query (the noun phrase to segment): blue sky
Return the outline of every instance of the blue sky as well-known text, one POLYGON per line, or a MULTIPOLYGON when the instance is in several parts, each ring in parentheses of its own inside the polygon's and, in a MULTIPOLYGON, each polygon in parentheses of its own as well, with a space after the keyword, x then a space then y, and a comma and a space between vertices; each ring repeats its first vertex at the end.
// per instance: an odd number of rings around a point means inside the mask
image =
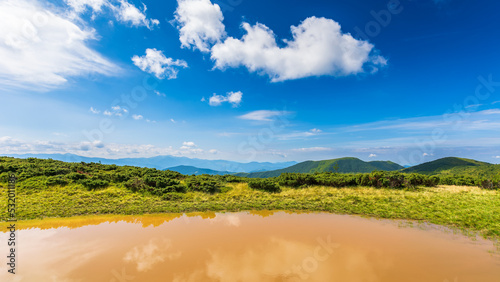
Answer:
POLYGON ((420 163, 447 156, 467 157, 494 163, 500 163, 500 36, 497 15, 500 5, 497 1, 467 1, 463 0, 315 1, 181 0, 177 1, 93 0, 1 0, 0 5, 0 122, 0 154, 45 153, 64 153, 111 158, 169 155, 241 161, 303 161, 352 156, 367 160, 391 160, 404 165, 420 163))

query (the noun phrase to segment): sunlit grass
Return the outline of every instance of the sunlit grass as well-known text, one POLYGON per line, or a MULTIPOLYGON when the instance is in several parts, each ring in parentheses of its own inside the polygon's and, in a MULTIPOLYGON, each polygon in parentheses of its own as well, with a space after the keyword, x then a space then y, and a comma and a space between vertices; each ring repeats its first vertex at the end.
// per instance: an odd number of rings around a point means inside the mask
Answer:
MULTIPOLYGON (((129 191, 122 187, 111 186, 103 190, 89 191, 78 185, 56 186, 37 192, 18 190, 17 197, 17 219, 39 219, 49 217, 65 217, 81 215, 110 214, 124 214, 133 215, 153 213, 175 213, 205 211, 281 210, 296 211, 322 211, 340 214, 356 214, 382 218, 416 220, 477 232, 485 237, 500 239, 500 191, 491 191, 473 187, 451 186, 441 186, 434 188, 420 188, 400 190, 392 189, 380 189, 368 187, 336 188, 316 186, 300 189, 283 188, 281 193, 271 193, 256 191, 249 188, 246 183, 227 184, 231 189, 225 193, 207 194, 199 192, 187 192, 182 200, 167 201, 157 196, 144 195, 129 191)), ((7 214, 6 190, 4 186, 0 191, 0 217, 5 221, 7 214)))

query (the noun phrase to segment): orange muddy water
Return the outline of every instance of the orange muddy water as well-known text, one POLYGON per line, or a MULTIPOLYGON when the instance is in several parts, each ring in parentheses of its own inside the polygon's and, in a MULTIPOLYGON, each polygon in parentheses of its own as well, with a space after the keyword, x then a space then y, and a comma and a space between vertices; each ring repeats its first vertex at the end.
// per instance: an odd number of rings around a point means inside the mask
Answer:
MULTIPOLYGON (((0 264, 0 281, 99 281, 114 282, 137 281, 306 281, 382 281, 386 282, 417 281, 431 282, 500 281, 500 260, 497 250, 492 242, 481 239, 474 240, 441 227, 429 226, 410 227, 400 221, 378 220, 352 216, 321 213, 295 214, 284 212, 243 212, 239 213, 202 213, 183 215, 178 214, 135 216, 103 216, 18 222, 16 275, 9 274, 5 263, 0 264)), ((5 262, 7 233, 0 233, 0 253, 5 262)))

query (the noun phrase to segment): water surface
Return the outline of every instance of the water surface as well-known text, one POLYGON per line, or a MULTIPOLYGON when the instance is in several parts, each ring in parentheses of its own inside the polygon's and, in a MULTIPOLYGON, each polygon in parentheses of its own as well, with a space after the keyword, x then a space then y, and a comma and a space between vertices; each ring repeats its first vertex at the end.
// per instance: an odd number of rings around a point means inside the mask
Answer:
MULTIPOLYGON (((386 281, 434 281, 438 282, 491 281, 500 281, 500 259, 491 252, 495 249, 492 242, 480 239, 474 240, 441 228, 403 228, 398 222, 324 213, 294 214, 283 212, 244 212, 240 213, 202 213, 185 215, 175 214, 163 215, 84 217, 65 219, 19 222, 18 241, 18 272, 14 277, 8 273, 4 263, 0 266, 0 281, 203 281, 386 281)), ((0 233, 1 242, 5 242, 7 233, 0 233)), ((7 253, 6 246, 0 246, 1 253, 7 253)))

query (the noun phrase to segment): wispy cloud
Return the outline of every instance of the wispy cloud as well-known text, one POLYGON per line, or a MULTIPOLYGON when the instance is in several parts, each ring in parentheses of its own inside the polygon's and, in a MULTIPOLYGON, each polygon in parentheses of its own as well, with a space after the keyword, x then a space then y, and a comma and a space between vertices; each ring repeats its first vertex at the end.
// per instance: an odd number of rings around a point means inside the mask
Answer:
POLYGON ((143 11, 140 10, 132 4, 125 0, 65 0, 66 3, 76 15, 81 14, 88 10, 92 11, 94 19, 97 15, 102 14, 106 11, 112 12, 118 21, 133 26, 144 26, 150 29, 152 29, 159 24, 159 20, 147 18, 146 14, 147 6, 143 4, 143 11))
POLYGON ((258 110, 239 116, 238 118, 247 120, 262 121, 270 121, 274 118, 275 118, 292 114, 292 112, 287 111, 267 110, 258 110))
POLYGON ((277 135, 277 137, 279 140, 283 140, 300 139, 306 138, 318 135, 322 132, 320 129, 315 128, 308 131, 299 132, 295 132, 277 135))
POLYGON ((46 91, 60 86, 67 82, 70 77, 76 77, 93 73, 110 76, 121 72, 120 68, 97 52, 89 48, 89 42, 98 39, 94 29, 75 24, 72 20, 49 9, 36 0, 7 0, 0 2, 0 25, 3 30, 0 34, 0 50, 0 82, 4 87, 19 88, 26 88, 39 91, 46 91), (44 24, 38 24, 33 21, 33 14, 44 20, 44 24))
POLYGON ((308 152, 306 153, 313 152, 319 152, 330 151, 334 150, 332 148, 324 147, 310 147, 308 148, 300 148, 292 149, 292 151, 297 152, 308 152))
POLYGON ((100 112, 100 111, 93 108, 93 107, 89 107, 91 108, 89 109, 91 113, 92 112, 94 114, 99 114, 100 112))

